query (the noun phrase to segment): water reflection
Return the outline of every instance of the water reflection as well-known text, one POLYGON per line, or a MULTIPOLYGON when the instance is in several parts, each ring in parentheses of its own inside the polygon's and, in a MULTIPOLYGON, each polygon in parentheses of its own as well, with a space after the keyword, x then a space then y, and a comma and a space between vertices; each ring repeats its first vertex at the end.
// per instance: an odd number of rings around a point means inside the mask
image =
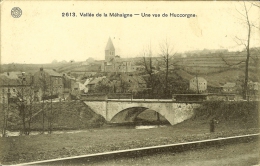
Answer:
MULTIPOLYGON (((72 130, 68 131, 52 131, 52 134, 59 134, 70 133, 74 133, 85 132, 88 130, 72 130)), ((8 131, 7 129, 6 134, 8 137, 20 136, 22 134, 18 131, 8 131)), ((35 135, 46 134, 50 134, 46 131, 43 133, 39 131, 31 131, 29 135, 35 135)), ((2 137, 2 133, 0 136, 1 137, 2 137)))
MULTIPOLYGON (((167 127, 167 125, 141 125, 133 126, 129 125, 131 126, 118 126, 108 127, 104 127, 98 128, 102 130, 103 129, 110 128, 114 128, 121 129, 119 128, 128 129, 147 129, 163 127, 167 127)), ((89 130, 85 129, 87 130, 72 130, 56 131, 52 131, 52 134, 61 134, 68 133, 70 134, 84 132, 88 132, 89 130)), ((10 137, 20 136, 22 134, 18 131, 8 131, 7 129, 6 134, 9 138, 10 137)), ((30 135, 50 134, 47 131, 43 133, 40 131, 32 131, 31 130, 30 135)), ((2 134, 0 134, 0 137, 2 137, 2 134)))
POLYGON ((135 129, 147 129, 156 128, 163 127, 167 127, 167 125, 143 125, 139 126, 135 126, 135 129))

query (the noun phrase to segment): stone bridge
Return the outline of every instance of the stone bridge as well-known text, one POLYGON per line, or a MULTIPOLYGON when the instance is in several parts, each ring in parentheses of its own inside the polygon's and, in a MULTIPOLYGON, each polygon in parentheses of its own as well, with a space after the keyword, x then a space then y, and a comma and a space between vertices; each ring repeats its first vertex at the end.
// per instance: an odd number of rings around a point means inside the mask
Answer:
POLYGON ((201 103, 197 102, 186 103, 182 102, 178 102, 170 100, 154 100, 150 99, 148 100, 140 99, 142 100, 133 99, 135 100, 127 99, 120 99, 122 100, 114 99, 108 99, 103 101, 83 101, 86 105, 92 109, 95 113, 99 114, 104 117, 106 121, 111 122, 115 122, 119 123, 124 122, 133 122, 134 120, 139 114, 148 109, 153 110, 157 112, 168 120, 171 125, 173 125, 181 122, 192 117, 194 113, 194 108, 198 107, 201 103))

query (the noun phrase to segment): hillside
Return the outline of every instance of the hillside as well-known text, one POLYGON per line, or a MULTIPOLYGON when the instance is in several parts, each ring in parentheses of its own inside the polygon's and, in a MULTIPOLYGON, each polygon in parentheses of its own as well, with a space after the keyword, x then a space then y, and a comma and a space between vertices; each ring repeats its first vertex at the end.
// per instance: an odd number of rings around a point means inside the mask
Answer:
MULTIPOLYGON (((228 82, 240 82, 244 81, 244 70, 242 69, 231 69, 223 71, 207 74, 199 74, 197 75, 204 78, 207 80, 208 86, 214 87, 218 87, 223 85, 228 82)), ((184 79, 187 80, 187 81, 196 76, 196 75, 183 70, 179 70, 175 72, 184 79)), ((259 81, 259 74, 256 73, 258 72, 249 71, 249 81, 253 81, 254 82, 259 81)))
MULTIPOLYGON (((222 54, 220 53, 215 53, 202 55, 194 54, 185 56, 181 55, 173 58, 172 63, 176 63, 174 67, 175 71, 171 72, 169 76, 173 79, 179 79, 174 75, 176 74, 180 77, 187 82, 192 78, 196 76, 204 77, 208 82, 208 86, 215 87, 221 86, 227 82, 231 82, 240 83, 244 81, 244 75, 245 65, 242 63, 238 65, 228 66, 223 60, 230 64, 235 64, 245 59, 245 52, 227 52, 222 54)), ((71 62, 43 64, 16 64, 14 63, 1 65, 1 72, 22 71, 29 73, 33 73, 39 70, 40 66, 47 69, 56 69, 56 71, 63 73, 74 72, 72 73, 77 73, 76 76, 81 76, 84 74, 92 72, 101 72, 101 65, 102 61, 97 61, 89 63, 89 64, 94 63, 89 66, 87 61, 83 61, 81 62, 71 62)), ((250 60, 249 73, 249 80, 254 82, 259 81, 259 75, 257 71, 259 69, 257 63, 252 59, 250 60)), ((164 70, 164 65, 161 57, 153 57, 152 63, 156 70, 160 70, 163 76, 164 70)), ((131 60, 133 64, 138 66, 143 65, 143 57, 137 57, 133 58, 120 58, 120 60, 131 60)), ((252 51, 252 56, 256 57, 258 54, 252 51)))

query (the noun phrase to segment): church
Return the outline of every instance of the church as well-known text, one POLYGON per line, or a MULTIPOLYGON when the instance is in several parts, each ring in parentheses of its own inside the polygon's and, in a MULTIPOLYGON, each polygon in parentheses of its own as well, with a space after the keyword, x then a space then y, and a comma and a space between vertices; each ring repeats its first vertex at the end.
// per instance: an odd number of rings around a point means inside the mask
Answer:
POLYGON ((136 71, 136 67, 134 65, 133 66, 131 61, 125 59, 121 59, 120 56, 116 55, 115 53, 116 51, 112 41, 110 37, 109 38, 107 44, 105 48, 105 61, 102 63, 101 67, 101 71, 104 72, 123 72, 125 73, 132 72, 136 71))

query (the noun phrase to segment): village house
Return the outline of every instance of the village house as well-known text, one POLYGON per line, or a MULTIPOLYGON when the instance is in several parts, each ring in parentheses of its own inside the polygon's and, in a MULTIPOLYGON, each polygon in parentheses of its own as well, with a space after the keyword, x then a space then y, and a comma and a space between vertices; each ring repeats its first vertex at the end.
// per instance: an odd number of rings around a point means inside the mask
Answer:
POLYGON ((76 79, 74 77, 70 76, 70 74, 63 73, 63 80, 64 88, 64 92, 69 93, 70 93, 74 90, 76 89, 73 88, 75 83, 76 83, 76 79))
POLYGON ((207 82, 204 78, 200 77, 195 77, 191 79, 190 82, 190 90, 191 90, 197 93, 203 93, 207 91, 207 82))
POLYGON ((13 101, 17 99, 21 100, 23 97, 23 100, 27 100, 28 98, 33 96, 34 91, 33 86, 33 78, 31 74, 27 74, 23 72, 5 72, 0 75, 0 102, 2 103, 6 103, 9 101, 13 101))
POLYGON ((250 100, 255 100, 259 101, 259 90, 260 84, 257 82, 249 81, 248 84, 248 96, 250 100))
POLYGON ((59 73, 52 69, 46 69, 40 68, 40 70, 35 73, 34 76, 34 84, 36 88, 37 92, 37 96, 39 96, 41 100, 44 95, 45 97, 50 96, 63 97, 64 89, 64 84, 63 75, 59 73))
POLYGON ((107 77, 104 76, 102 77, 93 78, 93 79, 89 81, 90 82, 86 85, 88 89, 88 93, 92 93, 95 92, 95 89, 98 83, 107 77))
POLYGON ((248 85, 249 90, 256 91, 258 91, 260 86, 260 84, 257 82, 250 81, 249 80, 248 85))
POLYGON ((221 85, 221 89, 222 93, 236 93, 236 83, 227 82, 227 83, 222 86, 221 85))

